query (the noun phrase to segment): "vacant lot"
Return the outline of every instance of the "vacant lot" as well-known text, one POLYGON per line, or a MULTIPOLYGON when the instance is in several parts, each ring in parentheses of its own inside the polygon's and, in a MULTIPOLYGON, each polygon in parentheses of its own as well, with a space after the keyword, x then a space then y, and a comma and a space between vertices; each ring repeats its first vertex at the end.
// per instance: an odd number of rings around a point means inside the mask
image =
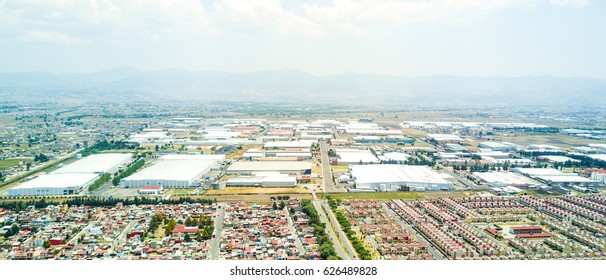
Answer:
MULTIPOLYGON (((191 198, 212 199, 216 199, 217 201, 236 202, 250 202, 254 203, 267 202, 271 202, 272 195, 264 194, 251 194, 247 195, 237 194, 233 194, 231 195, 208 195, 190 196, 191 198)), ((301 199, 312 199, 311 194, 288 194, 289 198, 292 199, 296 198, 301 199)), ((174 197, 174 196, 170 199, 178 199, 182 197, 174 197)))
POLYGON ((563 147, 563 148, 567 148, 573 146, 585 145, 591 143, 595 143, 596 140, 587 139, 565 135, 559 134, 519 134, 521 135, 513 136, 501 137, 502 141, 510 142, 522 145, 539 144, 545 144, 563 147))
POLYGON ((224 189, 218 190, 210 189, 203 194, 206 195, 220 195, 241 194, 290 194, 305 193, 309 193, 309 190, 302 188, 271 188, 249 187, 228 187, 224 189))
POLYGON ((318 197, 324 199, 327 195, 334 198, 349 199, 377 199, 381 200, 396 199, 425 199, 425 196, 423 194, 415 192, 371 192, 369 193, 349 193, 317 194, 318 197))
POLYGON ((10 159, 6 160, 0 160, 0 168, 6 168, 18 166, 20 161, 23 161, 20 159, 10 159))
POLYGON ((422 138, 426 137, 427 133, 423 131, 417 129, 411 128, 402 128, 402 131, 406 134, 416 138, 422 138))

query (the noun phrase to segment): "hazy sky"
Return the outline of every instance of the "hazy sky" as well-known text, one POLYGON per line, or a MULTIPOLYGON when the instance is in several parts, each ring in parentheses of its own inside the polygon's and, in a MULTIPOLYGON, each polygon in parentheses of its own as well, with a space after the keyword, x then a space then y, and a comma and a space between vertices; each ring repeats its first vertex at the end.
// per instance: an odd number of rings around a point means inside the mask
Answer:
POLYGON ((312 1, 281 0, 106 0, 0 0, 0 72, 47 71, 55 73, 90 72, 125 66, 130 66, 143 70, 171 68, 241 72, 290 68, 321 75, 354 72, 416 76, 440 74, 473 76, 530 75, 578 76, 606 78, 606 1, 590 0, 319 0, 312 1))

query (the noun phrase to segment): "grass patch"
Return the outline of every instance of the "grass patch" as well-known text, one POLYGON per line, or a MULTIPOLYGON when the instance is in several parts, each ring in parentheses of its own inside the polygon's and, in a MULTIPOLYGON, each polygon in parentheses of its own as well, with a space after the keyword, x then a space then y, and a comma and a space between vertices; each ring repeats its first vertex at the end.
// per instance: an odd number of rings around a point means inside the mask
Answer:
POLYGON ((24 162, 30 161, 31 163, 31 160, 15 159, 9 159, 5 160, 0 160, 0 168, 6 168, 18 166, 20 161, 26 161, 24 162))
POLYGON ((208 195, 215 195, 236 194, 280 194, 303 193, 309 193, 309 190, 302 188, 270 188, 248 187, 228 187, 221 190, 209 189, 203 194, 208 195))
POLYGON ((347 171, 349 168, 349 166, 345 165, 333 165, 332 168, 333 170, 338 171, 347 171))

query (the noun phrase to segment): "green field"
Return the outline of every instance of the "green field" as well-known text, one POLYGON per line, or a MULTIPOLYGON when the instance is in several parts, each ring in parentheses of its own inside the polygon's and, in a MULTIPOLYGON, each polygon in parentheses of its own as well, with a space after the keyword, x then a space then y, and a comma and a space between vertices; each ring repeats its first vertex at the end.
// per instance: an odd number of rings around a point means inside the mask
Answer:
POLYGON ((0 160, 0 168, 5 168, 14 167, 19 165, 19 162, 23 159, 10 159, 6 160, 0 160))

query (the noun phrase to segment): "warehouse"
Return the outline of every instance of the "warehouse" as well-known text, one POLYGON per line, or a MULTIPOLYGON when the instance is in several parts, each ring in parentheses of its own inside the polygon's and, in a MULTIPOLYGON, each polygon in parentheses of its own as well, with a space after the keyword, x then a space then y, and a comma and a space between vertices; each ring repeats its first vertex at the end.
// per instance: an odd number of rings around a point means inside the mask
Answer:
POLYGON ((427 138, 430 139, 436 143, 440 144, 453 143, 459 144, 464 141, 459 137, 459 136, 451 134, 427 134, 427 138))
POLYGON ((582 177, 575 173, 563 172, 559 170, 551 168, 513 168, 512 171, 518 173, 523 174, 550 186, 562 186, 566 187, 575 185, 590 186, 597 186, 599 182, 588 178, 582 177))
POLYGON ((411 188, 425 189, 433 191, 446 190, 453 190, 453 184, 445 179, 443 175, 434 171, 427 166, 419 166, 384 164, 382 165, 354 165, 350 166, 350 171, 355 182, 357 189, 373 189, 379 191, 395 191, 399 190, 401 186, 407 186, 411 188))
POLYGON ((217 164, 217 160, 160 160, 155 164, 121 180, 119 186, 130 188, 130 187, 155 186, 161 186, 165 188, 183 188, 192 187, 196 181, 204 176, 217 164))
POLYGON ((299 141, 283 141, 267 142, 264 144, 264 148, 269 150, 270 149, 275 149, 294 148, 300 149, 303 148, 309 148, 313 145, 312 144, 318 142, 314 140, 303 140, 299 141))
POLYGON ((45 174, 31 180, 23 183, 9 190, 9 196, 13 197, 26 196, 55 196, 74 195, 78 194, 85 189, 96 180, 99 176, 98 174, 90 173, 61 173, 57 174, 45 174))
POLYGON ((379 159, 369 150, 360 150, 344 149, 340 149, 336 151, 338 158, 338 163, 342 165, 353 164, 365 164, 380 163, 379 159))
POLYGON ((126 153, 109 153, 105 154, 94 154, 83 158, 63 167, 51 172, 52 174, 69 173, 95 173, 99 174, 106 173, 115 173, 122 166, 129 162, 132 158, 132 154, 126 153))
POLYGON ((224 154, 216 154, 208 155, 196 154, 192 155, 184 154, 168 154, 170 155, 165 155, 161 157, 160 156, 160 160, 216 160, 218 161, 226 159, 224 154))
POLYGON ((283 174, 311 174, 311 163, 302 161, 252 161, 248 162, 244 161, 239 161, 241 162, 236 162, 229 166, 226 171, 226 174, 240 174, 240 175, 257 173, 264 172, 275 172, 283 174))
POLYGON ((485 182, 492 187, 501 187, 512 186, 524 188, 534 187, 540 185, 539 182, 533 180, 527 177, 517 173, 509 172, 496 172, 474 172, 473 175, 481 180, 485 182))
POLYGON ((226 187, 263 187, 267 188, 276 187, 296 187, 296 177, 288 176, 284 174, 275 174, 271 175, 260 175, 252 177, 244 177, 232 178, 226 181, 226 187))
POLYGON ((504 151, 502 152, 515 151, 516 149, 516 145, 511 143, 505 142, 495 142, 489 141, 487 142, 480 142, 479 144, 479 148, 483 148, 492 150, 493 151, 504 151))

